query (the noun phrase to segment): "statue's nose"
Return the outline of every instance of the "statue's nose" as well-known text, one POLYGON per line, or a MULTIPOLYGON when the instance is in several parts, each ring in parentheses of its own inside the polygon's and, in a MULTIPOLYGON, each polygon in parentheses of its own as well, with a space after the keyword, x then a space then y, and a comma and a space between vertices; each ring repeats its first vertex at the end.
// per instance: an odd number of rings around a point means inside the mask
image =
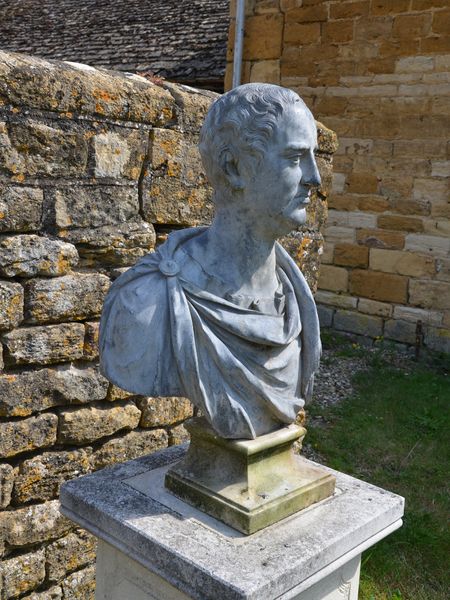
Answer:
POLYGON ((311 151, 306 160, 304 165, 302 179, 302 184, 310 186, 319 186, 321 183, 321 179, 320 175, 315 158, 314 153, 311 151))

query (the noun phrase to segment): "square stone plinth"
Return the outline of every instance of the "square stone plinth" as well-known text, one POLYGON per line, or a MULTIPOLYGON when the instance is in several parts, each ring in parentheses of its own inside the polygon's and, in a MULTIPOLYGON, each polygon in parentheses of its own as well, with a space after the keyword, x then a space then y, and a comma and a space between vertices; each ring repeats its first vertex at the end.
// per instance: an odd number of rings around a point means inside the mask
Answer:
MULTIPOLYGON (((164 477, 170 467, 186 453, 186 447, 173 447, 157 453, 85 476, 64 485, 61 492, 61 512, 102 540, 100 560, 103 579, 101 586, 115 578, 113 599, 130 600, 121 589, 132 589, 137 598, 192 598, 200 600, 284 600, 300 598, 357 598, 357 588, 341 596, 315 592, 321 581, 330 582, 335 574, 337 592, 348 584, 342 580, 343 566, 351 571, 355 579, 360 553, 400 526, 404 503, 401 497, 346 475, 328 469, 336 478, 336 492, 328 498, 251 535, 245 535, 201 512, 174 496, 164 488, 164 477), (148 584, 142 596, 137 590, 145 572, 152 578, 154 589, 167 589, 161 592, 151 591, 148 584), (131 569, 127 576, 120 575, 120 569, 131 569)), ((111 598, 103 593, 97 598, 111 598)))
POLYGON ((302 427, 292 424, 251 440, 232 440, 220 438, 203 417, 198 417, 185 422, 190 435, 190 444, 186 456, 169 469, 165 478, 166 489, 195 507, 246 534, 251 534, 332 495, 335 489, 335 478, 330 473, 303 460, 294 450, 294 443, 302 439, 307 431, 302 427))

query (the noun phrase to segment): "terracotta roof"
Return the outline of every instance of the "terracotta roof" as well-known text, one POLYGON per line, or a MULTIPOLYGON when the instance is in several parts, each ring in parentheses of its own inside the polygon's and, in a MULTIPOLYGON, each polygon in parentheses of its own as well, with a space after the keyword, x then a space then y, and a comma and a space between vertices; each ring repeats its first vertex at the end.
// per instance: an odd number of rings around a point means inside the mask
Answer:
POLYGON ((0 49, 26 53, 48 58, 67 60, 124 71, 140 72, 148 71, 168 79, 207 86, 208 82, 221 82, 224 76, 229 18, 229 0, 0 0, 0 49))

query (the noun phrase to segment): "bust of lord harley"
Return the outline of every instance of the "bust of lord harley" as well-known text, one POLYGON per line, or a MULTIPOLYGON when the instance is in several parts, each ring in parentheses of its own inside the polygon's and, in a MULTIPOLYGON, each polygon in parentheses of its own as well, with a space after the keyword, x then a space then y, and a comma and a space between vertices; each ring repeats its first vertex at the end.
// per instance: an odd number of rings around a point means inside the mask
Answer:
POLYGON ((149 396, 185 396, 200 409, 220 437, 251 439, 292 423, 310 395, 321 351, 317 313, 313 298, 303 276, 296 265, 276 240, 305 222, 311 188, 321 183, 314 155, 317 142, 316 126, 312 115, 298 95, 291 90, 268 84, 245 84, 219 97, 210 108, 201 131, 199 148, 207 176, 214 189, 215 215, 211 226, 174 231, 162 246, 142 259, 114 282, 106 299, 100 326, 101 370, 111 382, 133 393, 149 396))

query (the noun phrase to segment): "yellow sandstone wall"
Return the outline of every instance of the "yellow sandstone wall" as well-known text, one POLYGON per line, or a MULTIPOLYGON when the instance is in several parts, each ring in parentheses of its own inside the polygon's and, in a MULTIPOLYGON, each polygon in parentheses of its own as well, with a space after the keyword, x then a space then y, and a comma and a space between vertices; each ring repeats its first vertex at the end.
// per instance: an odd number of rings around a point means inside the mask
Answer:
MULTIPOLYGON (((435 349, 450 351, 450 227, 449 180, 450 168, 448 135, 450 128, 450 9, 448 0, 247 0, 243 74, 243 81, 266 81, 293 88, 302 96, 317 118, 338 134, 340 146, 334 158, 333 192, 328 202, 329 210, 317 299, 323 324, 344 331, 415 344, 417 323, 421 321, 425 345, 435 349)), ((230 86, 234 22, 231 24, 226 85, 230 86)))

